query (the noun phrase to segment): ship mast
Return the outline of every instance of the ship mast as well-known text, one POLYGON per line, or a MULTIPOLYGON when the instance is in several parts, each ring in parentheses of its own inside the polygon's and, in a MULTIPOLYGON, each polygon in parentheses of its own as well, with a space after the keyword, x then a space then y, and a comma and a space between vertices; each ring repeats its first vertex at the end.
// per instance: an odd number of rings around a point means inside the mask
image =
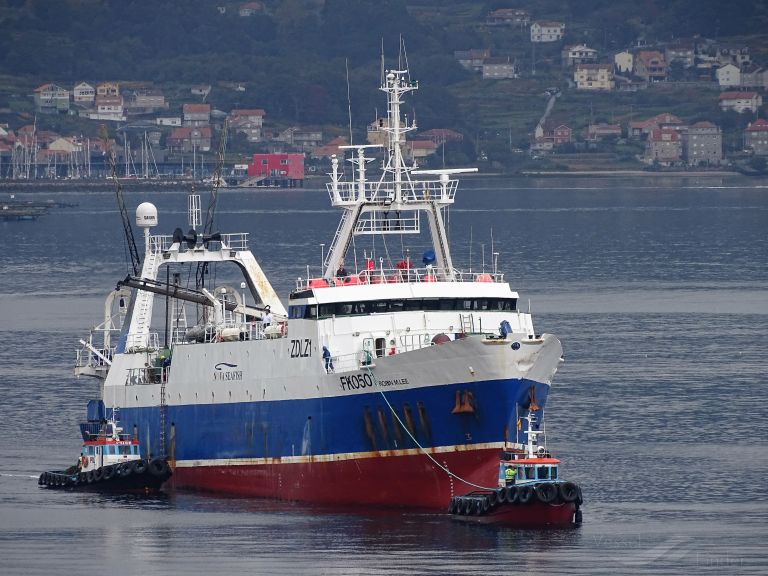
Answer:
POLYGON ((453 203, 458 182, 450 178, 451 174, 475 172, 475 168, 465 169, 415 170, 416 166, 406 166, 403 151, 407 132, 417 129, 415 124, 401 121, 402 95, 418 89, 418 83, 408 80, 408 70, 391 70, 386 74, 381 89, 388 95, 388 112, 386 122, 378 127, 386 136, 386 161, 379 181, 367 181, 365 164, 372 159, 365 157, 365 150, 379 145, 344 146, 339 148, 352 150, 352 163, 356 166, 356 182, 342 181, 337 157, 332 158, 331 182, 327 185, 332 205, 343 209, 342 217, 324 263, 324 277, 331 278, 341 266, 354 235, 420 234, 420 213, 426 213, 435 255, 437 277, 444 281, 453 281, 455 277, 442 210, 453 203), (436 179, 413 180, 410 175, 436 176, 436 179), (395 211, 396 217, 390 217, 390 211, 395 211))

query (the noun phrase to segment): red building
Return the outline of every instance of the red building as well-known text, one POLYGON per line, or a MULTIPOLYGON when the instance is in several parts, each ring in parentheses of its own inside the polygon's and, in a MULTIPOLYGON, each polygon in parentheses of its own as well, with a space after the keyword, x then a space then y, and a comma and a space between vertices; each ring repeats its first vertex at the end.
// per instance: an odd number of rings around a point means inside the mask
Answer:
POLYGON ((303 185, 304 175, 304 154, 298 154, 275 153, 276 154, 254 154, 252 163, 248 164, 248 178, 257 180, 260 185, 290 187, 299 187, 303 185))

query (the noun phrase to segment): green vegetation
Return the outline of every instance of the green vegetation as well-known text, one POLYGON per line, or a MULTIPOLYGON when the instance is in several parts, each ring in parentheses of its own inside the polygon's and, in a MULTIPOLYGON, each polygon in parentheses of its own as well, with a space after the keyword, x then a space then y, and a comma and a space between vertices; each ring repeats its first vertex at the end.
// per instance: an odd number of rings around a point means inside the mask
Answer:
MULTIPOLYGON (((411 71, 422 87, 405 110, 424 129, 444 127, 464 132, 466 143, 445 149, 448 158, 486 154, 491 162, 519 164, 515 150, 525 147, 546 105, 545 90, 553 86, 563 91, 553 113, 579 135, 591 119, 623 122, 669 111, 688 121, 704 119, 728 124, 727 145, 734 149, 741 120, 725 118, 718 110, 716 85, 668 83, 634 93, 586 94, 569 89, 560 62, 561 44, 532 45, 527 27, 496 27, 484 25, 489 11, 507 7, 526 9, 534 18, 566 21, 566 43, 585 42, 605 55, 642 39, 648 42, 688 36, 733 37, 733 44, 748 45, 759 63, 768 58, 768 3, 734 0, 726 7, 713 0, 494 0, 486 2, 419 0, 263 0, 265 10, 247 18, 237 14, 241 2, 204 0, 6 0, 0 6, 0 120, 17 125, 33 120, 32 89, 47 81, 70 88, 79 81, 97 82, 107 80, 152 82, 163 90, 173 110, 194 99, 188 87, 202 82, 214 86, 207 100, 217 109, 260 108, 267 110, 267 125, 274 129, 297 124, 322 126, 327 134, 346 133, 350 115, 357 131, 385 108, 377 89, 382 48, 390 68, 397 65, 398 46, 403 38, 411 71), (487 81, 459 66, 452 53, 473 48, 487 48, 519 63, 520 79, 487 81)), ((38 117, 40 127, 69 127, 70 119, 38 117)), ((96 128, 85 122, 78 131, 87 133, 96 128)), ((616 152, 621 157, 629 157, 626 150, 616 152)))

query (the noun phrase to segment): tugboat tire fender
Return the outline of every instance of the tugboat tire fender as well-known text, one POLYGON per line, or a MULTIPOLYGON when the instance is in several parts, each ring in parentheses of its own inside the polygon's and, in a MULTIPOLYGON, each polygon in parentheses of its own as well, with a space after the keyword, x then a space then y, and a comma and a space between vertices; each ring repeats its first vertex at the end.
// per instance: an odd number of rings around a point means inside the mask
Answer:
POLYGON ((494 491, 496 495, 496 501, 498 504, 502 504, 506 502, 507 501, 506 496, 506 489, 504 488, 499 488, 494 491))
POLYGON ((145 460, 141 459, 142 460, 137 460, 133 461, 132 466, 132 472, 140 475, 147 471, 147 464, 145 460))
POLYGON ((113 465, 110 465, 103 468, 103 474, 102 476, 103 480, 109 480, 114 476, 115 472, 114 467, 113 465))
POLYGON ((47 473, 41 473, 41 475, 39 477, 38 484, 40 485, 44 485, 45 483, 45 474, 47 473))
POLYGON ((159 477, 164 475, 167 473, 168 465, 164 460, 160 459, 154 459, 149 462, 148 468, 151 475, 159 477))
POLYGON ((94 482, 99 482, 103 479, 104 475, 104 469, 102 468, 98 468, 93 471, 93 478, 94 482))
POLYGON ((89 484, 94 482, 94 471, 92 470, 90 470, 86 472, 86 482, 89 483, 89 484))
POLYGON ((578 499, 580 499, 580 492, 579 487, 575 484, 571 482, 566 482, 559 485, 559 490, 560 496, 564 502, 569 503, 574 502, 578 499))
POLYGON ((132 467, 130 462, 121 462, 117 467, 116 471, 117 475, 121 477, 125 477, 129 476, 132 472, 132 467))
POLYGON ((543 503, 552 503, 556 500, 558 495, 558 491, 557 487, 553 484, 549 483, 543 483, 535 486, 534 491, 537 498, 543 503))
POLYGON ((86 484, 87 482, 87 476, 85 472, 79 472, 77 476, 78 483, 81 484, 86 484))
POLYGON ((532 499, 534 495, 533 489, 529 486, 520 486, 517 491, 517 499, 520 504, 525 504, 529 503, 532 499))
POLYGON ((518 490, 516 486, 509 486, 504 489, 506 502, 511 503, 509 504, 514 504, 518 502, 518 490))

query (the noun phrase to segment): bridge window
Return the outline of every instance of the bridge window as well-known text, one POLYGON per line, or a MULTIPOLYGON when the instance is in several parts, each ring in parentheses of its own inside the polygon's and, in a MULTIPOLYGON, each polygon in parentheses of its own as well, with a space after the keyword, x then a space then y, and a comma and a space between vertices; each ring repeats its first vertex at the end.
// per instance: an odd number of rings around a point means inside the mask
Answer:
POLYGON ((549 479, 549 468, 546 466, 539 466, 537 469, 537 478, 540 480, 545 479, 549 479))

